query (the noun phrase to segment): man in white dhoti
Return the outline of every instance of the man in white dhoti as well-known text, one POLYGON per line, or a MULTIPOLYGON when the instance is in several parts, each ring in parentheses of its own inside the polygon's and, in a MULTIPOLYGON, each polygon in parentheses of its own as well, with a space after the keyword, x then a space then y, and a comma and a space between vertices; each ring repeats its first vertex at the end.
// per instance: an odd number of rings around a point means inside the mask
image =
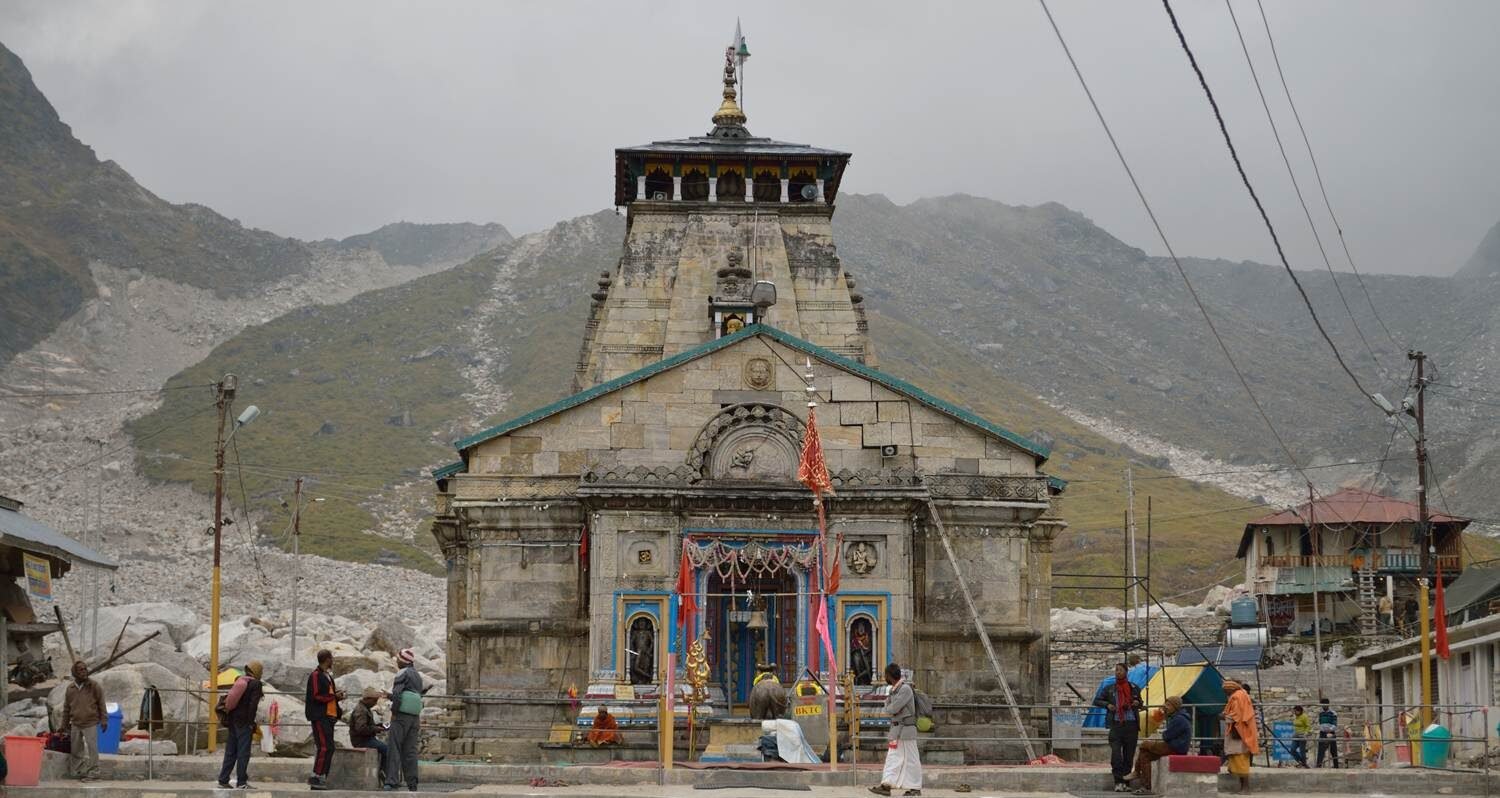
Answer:
POLYGON ((917 718, 915 694, 911 685, 903 678, 900 666, 893 662, 886 667, 885 678, 890 688, 885 704, 885 710, 890 718, 888 745, 881 783, 869 790, 877 795, 890 796, 894 790, 904 790, 904 796, 921 796, 922 773, 918 750, 916 722, 917 718))

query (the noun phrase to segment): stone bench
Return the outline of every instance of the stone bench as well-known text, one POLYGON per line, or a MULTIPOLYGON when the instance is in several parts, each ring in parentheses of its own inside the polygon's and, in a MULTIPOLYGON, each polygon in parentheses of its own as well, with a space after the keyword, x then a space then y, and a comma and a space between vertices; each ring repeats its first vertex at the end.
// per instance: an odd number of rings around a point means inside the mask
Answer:
POLYGON ((1155 793, 1164 796, 1212 796, 1218 794, 1218 773, 1221 767, 1220 759, 1216 756, 1188 755, 1169 755, 1154 762, 1153 786, 1155 793))
POLYGON ((380 789, 384 778, 379 772, 379 752, 372 748, 337 748, 333 751, 326 784, 333 790, 371 791, 380 789))

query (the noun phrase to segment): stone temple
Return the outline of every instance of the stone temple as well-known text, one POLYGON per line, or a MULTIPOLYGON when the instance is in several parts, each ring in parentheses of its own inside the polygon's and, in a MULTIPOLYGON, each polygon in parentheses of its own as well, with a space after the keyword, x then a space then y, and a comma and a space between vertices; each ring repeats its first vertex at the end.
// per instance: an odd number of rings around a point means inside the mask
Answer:
MULTIPOLYGON (((1018 704, 1045 704, 1049 694, 1048 632, 1052 542, 1064 525, 1055 512, 1062 483, 1042 473, 1045 448, 877 369, 861 298, 836 251, 830 224, 849 153, 752 136, 736 100, 732 64, 726 64, 723 99, 707 135, 616 149, 615 204, 627 209, 627 231, 617 268, 599 277, 575 370, 575 394, 456 442, 462 460, 438 470, 434 532, 448 564, 448 693, 461 697, 440 746, 454 755, 506 755, 521 739, 535 751, 552 724, 573 721, 566 698, 573 689, 590 720, 593 706, 608 704, 626 730, 655 728, 656 704, 677 630, 679 568, 688 567, 699 607, 691 637, 706 638, 715 716, 743 714, 758 663, 773 663, 783 683, 852 672, 860 695, 878 692, 886 663, 898 661, 936 701, 945 732, 1000 736, 1002 693, 932 519, 940 517, 1018 704), (827 502, 829 539, 838 541, 842 586, 828 601, 837 663, 822 658, 812 620, 817 599, 813 561, 817 522, 809 492, 794 478, 808 410, 807 373, 819 404, 818 423, 836 494, 827 502)), ((973 744, 968 756, 997 756, 996 745, 973 744)), ((1024 714, 1036 733, 1046 733, 1046 715, 1024 714)))

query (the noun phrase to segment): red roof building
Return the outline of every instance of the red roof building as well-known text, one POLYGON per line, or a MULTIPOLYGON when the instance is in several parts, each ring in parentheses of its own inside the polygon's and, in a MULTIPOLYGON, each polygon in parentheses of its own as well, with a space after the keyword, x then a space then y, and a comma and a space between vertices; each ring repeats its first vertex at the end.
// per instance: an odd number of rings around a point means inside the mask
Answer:
MULTIPOLYGON (((1422 575, 1422 549, 1417 504, 1354 488, 1345 488, 1300 506, 1256 518, 1247 523, 1236 555, 1246 561, 1246 581, 1260 601, 1274 633, 1310 634, 1316 617, 1327 631, 1339 625, 1368 634, 1399 631, 1415 619, 1416 579, 1422 575)), ((1428 510, 1434 551, 1427 576, 1440 572, 1446 583, 1462 572, 1461 535, 1470 520, 1428 510)))

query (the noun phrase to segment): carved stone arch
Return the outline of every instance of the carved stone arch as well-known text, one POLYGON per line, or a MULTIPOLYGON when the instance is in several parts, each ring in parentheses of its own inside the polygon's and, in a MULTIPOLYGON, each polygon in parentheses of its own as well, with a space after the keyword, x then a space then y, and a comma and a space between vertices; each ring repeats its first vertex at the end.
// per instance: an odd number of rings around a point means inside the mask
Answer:
POLYGON ((801 419, 778 405, 759 403, 743 403, 728 406, 708 421, 700 431, 687 457, 687 466, 703 479, 718 480, 726 479, 794 483, 805 424, 801 419))

